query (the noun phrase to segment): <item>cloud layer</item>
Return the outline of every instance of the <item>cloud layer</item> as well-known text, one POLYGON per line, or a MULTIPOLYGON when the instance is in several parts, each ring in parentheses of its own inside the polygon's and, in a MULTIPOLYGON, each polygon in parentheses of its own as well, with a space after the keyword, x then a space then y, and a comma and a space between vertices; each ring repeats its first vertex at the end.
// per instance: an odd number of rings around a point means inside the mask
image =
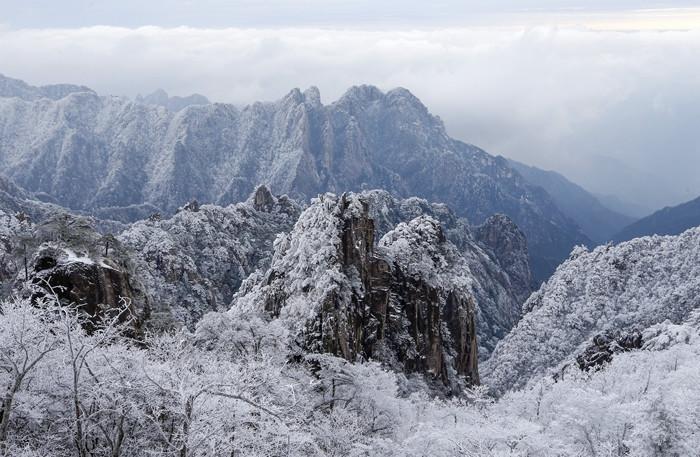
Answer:
POLYGON ((367 82, 385 89, 402 86, 411 90, 435 113, 442 117, 452 135, 493 152, 562 172, 595 192, 613 194, 650 208, 675 203, 700 195, 700 136, 695 131, 700 115, 700 30, 619 32, 572 28, 477 28, 376 30, 304 28, 246 29, 163 28, 159 27, 122 28, 100 26, 71 29, 0 29, 0 72, 36 84, 68 82, 90 86, 102 93, 135 96, 162 87, 172 94, 202 93, 213 100, 240 104, 280 98, 293 87, 319 86, 325 103, 331 102, 350 86, 367 82))

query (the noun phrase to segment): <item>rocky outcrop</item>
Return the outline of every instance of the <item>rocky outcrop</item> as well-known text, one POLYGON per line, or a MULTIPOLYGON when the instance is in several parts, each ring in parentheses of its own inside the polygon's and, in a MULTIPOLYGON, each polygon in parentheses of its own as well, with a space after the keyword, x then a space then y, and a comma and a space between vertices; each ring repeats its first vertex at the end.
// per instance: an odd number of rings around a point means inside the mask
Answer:
POLYGON ((487 357, 500 339, 505 336, 521 317, 523 304, 532 291, 527 242, 523 234, 508 217, 500 215, 490 218, 480 227, 471 227, 466 219, 458 216, 446 204, 432 203, 420 198, 399 199, 382 190, 363 191, 362 198, 369 203, 369 215, 375 222, 378 239, 402 222, 408 222, 420 216, 428 216, 438 221, 446 238, 456 247, 466 263, 473 279, 469 288, 477 303, 477 329, 480 358, 487 357))
POLYGON ((64 305, 75 305, 88 315, 91 323, 96 324, 103 318, 118 313, 121 320, 129 319, 133 334, 140 334, 143 323, 149 318, 148 299, 138 281, 134 280, 134 273, 129 255, 112 235, 102 235, 96 231, 95 220, 63 212, 47 213, 42 214, 46 219, 36 222, 25 213, 8 214, 0 210, 0 294, 4 297, 13 295, 36 298, 55 295, 64 305))
POLYGON ((590 345, 580 354, 576 357, 576 361, 580 369, 585 371, 599 369, 608 363, 612 361, 613 355, 622 352, 627 352, 636 349, 641 349, 643 343, 642 334, 639 332, 610 332, 599 334, 593 337, 590 345))
POLYGON ((144 321, 148 319, 148 309, 145 298, 142 292, 134 289, 126 266, 118 264, 115 260, 103 258, 93 259, 85 255, 76 255, 71 251, 45 245, 36 255, 33 264, 33 273, 30 280, 34 287, 33 299, 54 293, 61 303, 68 305, 75 305, 89 316, 89 322, 96 325, 103 319, 117 317, 122 321, 130 320, 130 327, 135 334, 140 334, 144 321))
POLYGON ((358 195, 333 196, 329 194, 316 200, 302 215, 290 234, 278 239, 271 267, 266 273, 251 277, 242 287, 233 304, 233 312, 263 312, 271 319, 281 319, 290 328, 293 339, 302 350, 335 354, 351 361, 373 359, 406 374, 421 374, 449 391, 457 392, 463 385, 478 383, 475 301, 470 292, 468 268, 455 247, 445 237, 437 220, 425 216, 400 224, 375 244, 376 230, 374 220, 370 218, 368 202, 358 195))

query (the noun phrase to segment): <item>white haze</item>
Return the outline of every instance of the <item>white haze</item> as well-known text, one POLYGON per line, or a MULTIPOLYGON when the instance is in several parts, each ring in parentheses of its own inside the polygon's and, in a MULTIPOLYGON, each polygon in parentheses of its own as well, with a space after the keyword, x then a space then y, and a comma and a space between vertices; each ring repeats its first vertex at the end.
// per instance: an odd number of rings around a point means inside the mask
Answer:
POLYGON ((672 30, 612 31, 578 27, 430 28, 396 27, 392 29, 324 28, 168 28, 152 26, 133 28, 94 26, 68 29, 0 29, 0 72, 36 84, 67 82, 87 85, 104 94, 135 95, 162 87, 173 95, 201 93, 213 100, 243 105, 258 100, 276 100, 295 87, 319 86, 325 104, 336 99, 351 85, 367 83, 387 89, 402 85, 413 92, 436 114, 443 118, 451 135, 475 144, 490 152, 563 173, 595 193, 610 194, 651 209, 700 196, 700 137, 695 130, 700 118, 700 30, 672 30))

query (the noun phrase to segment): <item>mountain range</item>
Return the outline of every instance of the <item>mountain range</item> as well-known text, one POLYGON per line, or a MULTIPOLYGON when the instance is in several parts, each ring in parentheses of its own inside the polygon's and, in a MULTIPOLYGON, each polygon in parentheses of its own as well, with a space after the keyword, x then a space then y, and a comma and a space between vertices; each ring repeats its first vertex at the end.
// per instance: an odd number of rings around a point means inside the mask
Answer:
POLYGON ((101 96, 80 86, 61 86, 60 97, 42 98, 41 93, 57 94, 54 88, 37 88, 3 77, 4 96, 0 100, 0 167, 10 178, 42 200, 124 222, 146 217, 155 211, 170 214, 190 200, 222 205, 245 200, 260 183, 268 185, 274 193, 305 201, 321 193, 381 188, 403 198, 416 196, 447 204, 460 216, 467 217, 471 225, 479 225, 496 212, 508 215, 527 236, 535 281, 544 280, 576 244, 592 244, 574 221, 561 211, 553 198, 542 188, 527 181, 504 159, 490 155, 477 147, 450 138, 441 122, 411 92, 400 88, 385 93, 372 86, 352 87, 338 100, 328 105, 322 105, 318 89, 294 90, 277 102, 257 103, 241 108, 225 104, 195 105, 173 112, 163 107, 136 102, 123 97, 101 96))

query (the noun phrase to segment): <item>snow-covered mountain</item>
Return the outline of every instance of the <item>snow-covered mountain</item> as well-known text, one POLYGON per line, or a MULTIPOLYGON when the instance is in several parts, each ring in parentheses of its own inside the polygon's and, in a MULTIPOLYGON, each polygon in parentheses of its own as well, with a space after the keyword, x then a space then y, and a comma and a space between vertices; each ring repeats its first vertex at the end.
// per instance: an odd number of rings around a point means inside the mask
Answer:
POLYGON ((183 325, 191 327, 207 312, 228 309, 232 298, 245 278, 256 270, 268 268, 273 251, 273 242, 278 234, 289 232, 297 220, 301 211, 300 206, 286 197, 274 197, 266 187, 260 187, 247 201, 224 207, 191 203, 169 219, 156 217, 134 223, 116 238, 130 254, 133 273, 149 296, 150 308, 147 326, 157 329, 176 328, 183 325))
POLYGON ((0 74, 0 97, 7 98, 17 98, 27 101, 37 101, 41 99, 59 100, 73 93, 84 92, 89 92, 94 93, 92 90, 84 86, 80 86, 69 84, 55 84, 36 87, 28 84, 21 80, 10 78, 0 74))
POLYGON ((523 308, 527 313, 507 337, 500 341, 490 358, 482 367, 484 381, 500 392, 524 385, 534 377, 560 369, 567 364, 576 364, 575 358, 593 344, 600 346, 603 341, 594 341, 595 335, 623 335, 632 332, 643 332, 653 326, 667 321, 671 324, 681 324, 692 312, 700 307, 700 228, 695 228, 676 236, 654 236, 635 239, 615 246, 611 245, 601 246, 590 252, 583 248, 576 249, 567 261, 560 266, 550 280, 528 299, 523 308))
MULTIPOLYGON (((60 260, 74 256, 66 252, 79 252, 94 265, 118 264, 128 285, 116 284, 114 288, 139 292, 136 306, 142 326, 154 329, 192 327, 207 312, 227 309, 233 296, 248 276, 268 269, 275 250, 272 242, 279 236, 290 232, 299 219, 302 206, 285 196, 275 197, 262 185, 247 201, 225 207, 190 202, 169 218, 157 214, 127 226, 68 214, 58 206, 31 200, 31 196, 6 180, 6 187, 12 190, 11 196, 0 202, 1 215, 8 221, 3 229, 6 248, 1 250, 7 258, 12 258, 1 277, 7 293, 17 287, 17 278, 23 279, 19 254, 21 239, 28 243, 29 270, 45 275, 71 276, 71 281, 82 284, 95 282, 89 279, 36 265, 67 263, 60 260), (113 238, 109 251, 102 254, 102 239, 113 238), (49 233, 59 232, 61 236, 47 235, 44 226, 58 226, 49 233)), ((476 303, 480 358, 487 356, 498 341, 505 336, 521 316, 521 305, 530 293, 531 278, 528 260, 527 241, 516 225, 505 216, 494 216, 478 227, 472 228, 445 205, 432 203, 418 198, 397 199, 384 190, 364 191, 353 198, 360 199, 367 205, 367 219, 374 229, 368 236, 372 244, 400 225, 421 216, 429 217, 437 223, 472 279, 469 288, 476 303)), ((102 291, 111 284, 102 284, 96 289, 80 285, 86 300, 109 294, 102 291)), ((324 238, 320 243, 332 243, 324 238)))
POLYGON ((440 119, 430 114, 417 98, 403 88, 384 93, 372 86, 351 87, 338 101, 323 106, 318 90, 312 87, 303 93, 296 89, 277 102, 254 104, 240 109, 226 104, 191 106, 176 112, 118 97, 100 96, 82 87, 67 90, 64 98, 0 97, 0 167, 21 186, 73 210, 99 211, 100 217, 109 219, 142 217, 155 210, 170 214, 192 199, 222 205, 245 200, 260 182, 269 185, 274 193, 305 200, 327 191, 338 192, 380 187, 402 197, 417 196, 446 203, 461 216, 467 216, 472 224, 479 224, 495 213, 504 213, 514 220, 527 236, 536 279, 544 279, 569 252, 574 245, 589 242, 574 223, 561 212, 545 190, 529 184, 502 159, 449 137, 440 119))

